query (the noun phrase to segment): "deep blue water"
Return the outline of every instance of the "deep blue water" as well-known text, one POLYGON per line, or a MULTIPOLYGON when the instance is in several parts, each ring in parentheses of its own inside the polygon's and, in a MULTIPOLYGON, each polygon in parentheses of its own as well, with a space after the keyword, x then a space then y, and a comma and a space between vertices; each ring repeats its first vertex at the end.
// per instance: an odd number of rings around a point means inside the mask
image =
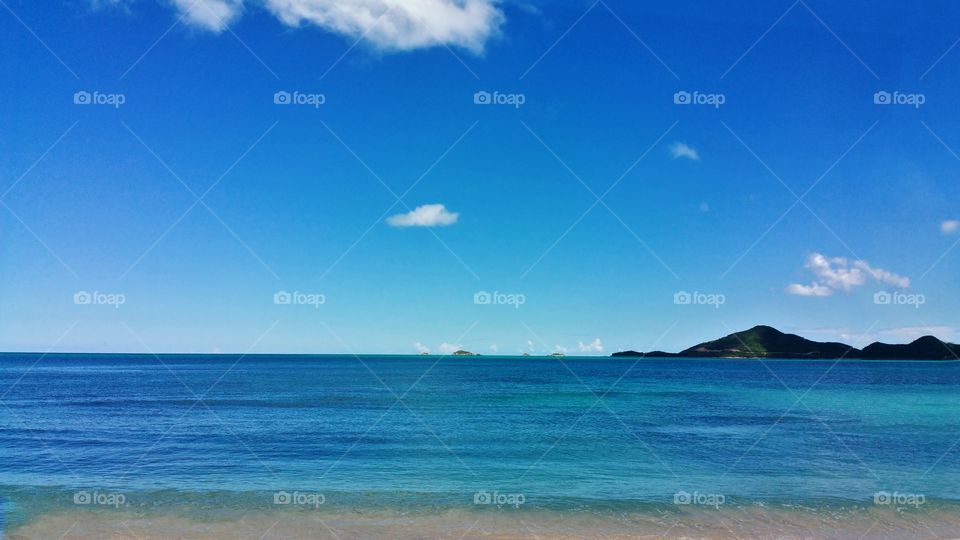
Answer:
POLYGON ((421 507, 470 505, 477 490, 524 494, 527 506, 539 508, 598 507, 669 504, 679 491, 722 494, 729 500, 802 504, 867 503, 881 490, 923 494, 928 499, 960 500, 960 362, 791 361, 564 358, 329 356, 69 355, 0 354, 0 496, 23 508, 43 506, 38 495, 93 490, 124 493, 140 502, 172 499, 189 504, 258 504, 262 493, 297 490, 324 493, 328 504, 421 507))

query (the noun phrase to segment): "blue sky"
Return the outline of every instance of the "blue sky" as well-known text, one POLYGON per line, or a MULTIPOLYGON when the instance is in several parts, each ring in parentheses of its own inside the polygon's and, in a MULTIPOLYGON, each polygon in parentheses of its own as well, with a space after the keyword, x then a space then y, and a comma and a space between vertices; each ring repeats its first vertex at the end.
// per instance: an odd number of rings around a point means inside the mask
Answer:
POLYGON ((957 306, 960 133, 958 100, 960 6, 943 1, 910 6, 889 2, 785 2, 705 3, 562 2, 257 0, 4 2, 0 14, 2 84, 0 154, 0 349, 9 350, 260 352, 440 352, 457 346, 488 354, 566 350, 570 354, 605 354, 625 348, 674 350, 763 322, 816 339, 905 341, 926 333, 959 340, 957 306), (710 104, 676 104, 678 91, 710 104))

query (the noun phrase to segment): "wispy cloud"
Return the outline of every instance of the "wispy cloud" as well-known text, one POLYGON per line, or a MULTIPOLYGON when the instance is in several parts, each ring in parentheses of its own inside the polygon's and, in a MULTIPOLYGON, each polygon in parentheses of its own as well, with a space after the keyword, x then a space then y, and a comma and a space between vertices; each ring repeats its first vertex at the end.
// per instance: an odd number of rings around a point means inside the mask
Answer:
POLYGON ((439 347, 440 352, 446 355, 452 354, 454 352, 458 350, 462 350, 463 346, 460 344, 454 344, 443 342, 439 347))
POLYGON ((940 230, 942 234, 946 235, 950 235, 956 233, 960 228, 960 220, 944 220, 940 225, 940 230))
POLYGON ((880 268, 873 267, 867 262, 863 260, 851 260, 841 257, 829 258, 819 253, 813 253, 808 257, 804 266, 818 278, 811 285, 795 284, 787 285, 786 292, 793 295, 822 297, 829 296, 835 291, 840 290, 847 292, 866 283, 869 277, 880 283, 900 288, 909 288, 911 279, 880 268))
POLYGON ((173 4, 183 18, 183 21, 194 26, 215 32, 222 31, 242 14, 244 7, 242 0, 172 0, 173 4))
POLYGON ((426 346, 419 342, 415 342, 414 346, 418 353, 423 354, 428 354, 430 353, 430 349, 426 346))
MULTIPOLYGON (((241 16, 248 7, 262 8, 290 27, 310 25, 357 40, 365 42, 379 49, 402 51, 438 46, 456 46, 480 54, 487 40, 498 33, 505 17, 496 0, 169 0, 185 24, 219 33, 241 16)), ((94 7, 113 6, 128 7, 132 0, 88 0, 94 7)))
POLYGON ((392 226, 397 227, 410 227, 417 226, 426 227, 451 225, 457 222, 460 213, 453 212, 449 212, 443 204, 429 204, 427 205, 422 205, 407 213, 394 215, 387 218, 387 223, 392 226))
POLYGON ((700 157, 696 149, 682 142, 674 142, 669 148, 671 155, 673 159, 684 158, 696 161, 700 161, 700 157))
POLYGON ((582 342, 578 342, 578 347, 580 352, 603 352, 604 348, 600 339, 601 338, 597 338, 589 343, 585 344, 582 342))
POLYGON ((832 290, 828 287, 815 283, 809 285, 797 284, 789 284, 786 290, 789 294, 801 296, 828 296, 832 294, 832 290))

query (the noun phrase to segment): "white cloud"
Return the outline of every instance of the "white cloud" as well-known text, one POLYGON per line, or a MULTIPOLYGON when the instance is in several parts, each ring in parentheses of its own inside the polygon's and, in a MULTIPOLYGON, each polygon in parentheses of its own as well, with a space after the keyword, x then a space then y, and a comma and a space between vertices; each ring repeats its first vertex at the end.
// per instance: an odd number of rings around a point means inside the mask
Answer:
POLYGON ((414 345, 414 346, 418 353, 423 354, 428 354, 430 353, 430 349, 421 343, 417 341, 414 345))
POLYGON ((415 209, 407 213, 394 215, 387 218, 387 223, 392 226, 397 227, 426 226, 424 227, 439 226, 446 226, 456 223, 460 213, 453 212, 449 212, 443 204, 428 204, 419 206, 415 209))
POLYGON ((700 159, 698 152, 690 146, 682 142, 674 142, 669 148, 671 154, 673 159, 686 158, 695 161, 699 161, 700 159))
POLYGON ((960 229, 960 220, 944 220, 940 225, 940 230, 942 234, 947 235, 953 234, 960 229))
POLYGON ((89 4, 93 10, 96 10, 110 8, 116 8, 128 13, 129 13, 129 6, 134 0, 88 0, 89 4))
POLYGON ((184 22, 215 32, 219 32, 223 30, 243 13, 243 0, 172 0, 173 4, 183 18, 184 22))
POLYGON ((461 344, 452 344, 444 342, 439 347, 440 352, 447 355, 451 354, 458 350, 462 350, 463 348, 461 344))
POLYGON ((810 270, 828 286, 833 289, 842 289, 848 292, 852 287, 862 285, 866 279, 860 268, 850 268, 849 261, 843 257, 828 258, 819 253, 814 253, 808 257, 805 267, 810 270))
POLYGON ((580 352, 600 352, 604 349, 600 338, 597 338, 591 342, 586 344, 579 342, 578 347, 580 352))
POLYGON ((528 352, 533 353, 535 350, 534 344, 532 340, 527 340, 527 344, 528 352))
POLYGON ((832 290, 828 287, 813 282, 811 285, 795 284, 789 284, 785 291, 789 294, 801 296, 828 296, 832 294, 832 290))
POLYGON ((855 266, 862 269, 878 281, 900 288, 908 288, 910 285, 910 279, 879 268, 873 268, 865 261, 855 261, 855 266))
POLYGON ((489 347, 489 348, 493 353, 497 353, 499 350, 498 345, 496 344, 491 344, 489 347))
POLYGON ((569 351, 569 349, 560 345, 555 345, 554 350, 554 352, 559 352, 565 354, 569 351))
POLYGON ((909 288, 911 279, 880 268, 872 267, 867 261, 861 260, 851 261, 842 257, 829 258, 819 253, 813 253, 808 257, 804 266, 815 274, 818 279, 809 285, 791 284, 785 289, 788 294, 804 296, 828 296, 838 290, 849 292, 855 287, 865 284, 869 278, 881 283, 901 288, 909 288))
MULTIPOLYGON (((456 46, 480 54, 489 38, 499 33, 500 27, 505 20, 496 0, 169 0, 185 23, 218 33, 241 16, 247 6, 263 7, 285 25, 292 27, 311 25, 356 40, 361 40, 379 49, 401 51, 437 46, 456 46)), ((128 0, 89 0, 94 4, 124 4, 128 0)))
POLYGON ((488 37, 496 33, 504 19, 494 0, 265 0, 267 9, 287 25, 294 26, 309 23, 333 32, 365 40, 382 49, 408 50, 439 45, 455 45, 477 53, 481 52, 488 37))

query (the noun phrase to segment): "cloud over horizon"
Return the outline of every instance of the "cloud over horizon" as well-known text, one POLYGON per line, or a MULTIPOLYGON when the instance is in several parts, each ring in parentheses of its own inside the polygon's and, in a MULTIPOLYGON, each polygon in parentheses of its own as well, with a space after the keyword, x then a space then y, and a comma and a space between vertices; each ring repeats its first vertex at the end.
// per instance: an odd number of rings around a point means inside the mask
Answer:
MULTIPOLYGON (((262 8, 288 27, 313 26, 357 40, 361 40, 381 50, 405 51, 436 46, 456 46, 480 55, 489 38, 499 33, 505 16, 494 0, 168 0, 183 22, 192 26, 217 33, 224 31, 250 8, 262 8)), ((109 5, 127 9, 135 0, 88 0, 95 9, 109 5)))
POLYGON ((794 283, 787 286, 785 292, 792 295, 818 297, 830 296, 836 291, 850 292, 853 288, 865 284, 868 278, 872 278, 877 282, 899 288, 908 288, 910 284, 910 279, 880 268, 871 267, 865 260, 855 260, 851 261, 846 258, 838 257, 829 258, 820 253, 816 252, 807 257, 804 267, 814 273, 816 279, 809 285, 794 283))
POLYGON ((462 344, 456 343, 457 344, 452 343, 444 342, 438 348, 442 354, 446 355, 450 355, 459 350, 462 350, 463 348, 462 344))
POLYGON ((459 213, 455 212, 449 212, 443 204, 429 204, 419 206, 407 213, 394 215, 387 218, 387 223, 394 227, 412 227, 417 226, 421 227, 444 226, 452 225, 458 221, 459 213))
POLYGON ((603 352, 604 348, 600 339, 601 338, 597 338, 589 343, 585 344, 582 342, 578 342, 578 348, 580 352, 603 352))

